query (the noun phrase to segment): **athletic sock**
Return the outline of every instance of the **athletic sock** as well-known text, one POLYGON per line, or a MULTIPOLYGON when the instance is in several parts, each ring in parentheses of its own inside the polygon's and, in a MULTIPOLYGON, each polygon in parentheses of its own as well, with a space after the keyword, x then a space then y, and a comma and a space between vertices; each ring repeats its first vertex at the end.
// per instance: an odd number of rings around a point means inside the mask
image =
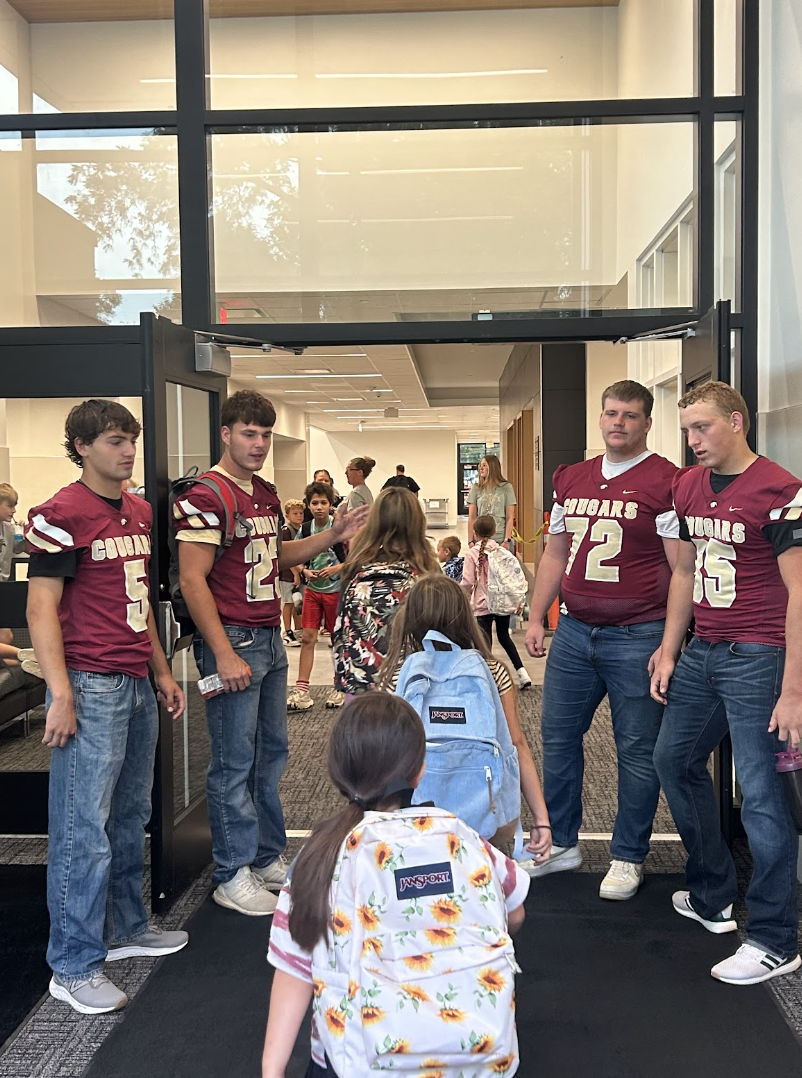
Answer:
POLYGON ((308 693, 310 684, 308 680, 302 680, 298 679, 295 686, 297 691, 304 692, 308 693))

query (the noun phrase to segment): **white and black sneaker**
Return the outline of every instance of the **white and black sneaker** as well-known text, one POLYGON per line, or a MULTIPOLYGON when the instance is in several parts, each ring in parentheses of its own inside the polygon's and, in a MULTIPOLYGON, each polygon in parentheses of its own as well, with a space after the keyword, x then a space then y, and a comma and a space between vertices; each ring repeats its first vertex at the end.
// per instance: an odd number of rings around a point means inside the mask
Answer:
POLYGON ((293 630, 286 630, 282 635, 282 639, 286 647, 291 647, 293 648, 301 646, 301 641, 298 640, 293 630))
POLYGON ((714 965, 711 970, 712 977, 725 983, 737 985, 753 985, 797 970, 802 964, 802 957, 798 954, 792 957, 782 958, 746 942, 740 946, 734 955, 714 965))
POLYGON ((672 896, 672 903, 675 911, 684 917, 697 921, 708 931, 714 934, 722 934, 737 930, 737 923, 732 917, 732 903, 711 918, 704 918, 694 909, 691 903, 689 891, 677 891, 672 896))
POLYGON ((517 686, 519 690, 524 690, 529 688, 532 684, 531 679, 526 669, 522 666, 516 670, 517 678, 517 686))

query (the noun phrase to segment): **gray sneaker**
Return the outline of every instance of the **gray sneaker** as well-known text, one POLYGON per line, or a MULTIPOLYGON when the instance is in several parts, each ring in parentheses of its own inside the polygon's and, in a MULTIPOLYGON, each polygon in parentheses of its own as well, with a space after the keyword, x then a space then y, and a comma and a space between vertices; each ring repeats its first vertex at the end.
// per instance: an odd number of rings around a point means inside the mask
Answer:
POLYGON ((280 854, 271 864, 265 867, 261 867, 251 866, 251 874, 265 887, 269 890, 280 891, 286 882, 287 872, 288 867, 284 858, 280 854))
POLYGON ((166 931, 156 928, 150 928, 143 934, 130 942, 110 946, 107 955, 107 961, 112 962, 124 959, 138 957, 156 957, 174 953, 184 948, 189 940, 188 933, 184 931, 166 931))
POLYGON ((582 856, 578 845, 565 848, 553 845, 547 859, 534 864, 532 868, 523 866, 530 876, 535 878, 557 872, 573 870, 582 864, 582 856))
POLYGON ((67 1003, 76 1011, 83 1014, 96 1014, 110 1012, 122 1009, 128 1002, 128 996, 116 987, 101 971, 97 970, 83 977, 68 980, 53 972, 49 986, 49 993, 53 998, 67 1003))
POLYGON ((212 896, 217 904, 249 916, 268 916, 274 914, 278 901, 277 897, 264 887, 248 866, 243 866, 231 880, 218 885, 212 896))

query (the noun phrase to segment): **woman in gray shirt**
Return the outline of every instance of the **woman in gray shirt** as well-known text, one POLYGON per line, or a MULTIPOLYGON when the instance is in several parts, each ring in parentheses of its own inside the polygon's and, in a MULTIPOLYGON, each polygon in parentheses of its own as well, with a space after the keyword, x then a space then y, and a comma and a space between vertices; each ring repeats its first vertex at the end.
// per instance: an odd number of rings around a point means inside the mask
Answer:
POLYGON ((472 486, 468 496, 468 530, 469 540, 473 539, 473 523, 479 516, 491 515, 496 521, 496 532, 493 539, 501 545, 511 539, 514 525, 515 509, 517 501, 512 485, 502 474, 499 458, 494 455, 487 455, 479 462, 479 480, 472 486))
POLYGON ((369 505, 373 503, 374 498, 365 481, 377 463, 371 458, 356 457, 352 459, 346 467, 345 474, 347 481, 353 488, 346 498, 346 507, 348 511, 365 504, 369 505))

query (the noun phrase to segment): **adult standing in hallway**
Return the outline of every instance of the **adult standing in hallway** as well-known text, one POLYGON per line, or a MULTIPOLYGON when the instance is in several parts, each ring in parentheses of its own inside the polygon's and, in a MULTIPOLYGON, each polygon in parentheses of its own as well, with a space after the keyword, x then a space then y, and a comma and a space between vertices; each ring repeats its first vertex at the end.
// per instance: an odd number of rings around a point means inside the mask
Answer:
POLYGON ((405 466, 401 464, 396 466, 396 474, 388 478, 383 485, 382 490, 394 486, 400 486, 409 490, 418 497, 420 487, 413 478, 405 474, 405 466))
POLYGON ((367 486, 366 481, 375 466, 376 461, 368 457, 359 457, 351 459, 345 469, 345 476, 352 489, 346 499, 346 506, 349 511, 364 505, 371 506, 374 500, 373 494, 367 486))
POLYGON ((82 470, 80 478, 31 511, 24 533, 31 551, 29 564, 28 625, 47 689, 44 743, 52 750, 50 761, 48 851, 48 903, 51 925, 47 961, 53 971, 49 994, 87 1015, 122 1009, 128 997, 102 973, 103 962, 139 956, 152 957, 178 952, 188 941, 187 933, 150 929, 142 895, 146 828, 151 812, 151 793, 158 728, 157 702, 147 675, 150 666, 160 698, 176 720, 184 711, 184 697, 172 675, 159 641, 149 599, 148 570, 151 548, 152 509, 148 503, 122 489, 133 470, 140 424, 128 410, 116 402, 92 399, 72 408, 65 426, 67 455, 82 470))
POLYGON ((517 499, 512 485, 503 475, 498 456, 491 454, 483 457, 478 466, 479 480, 472 485, 468 495, 468 532, 469 540, 472 546, 473 526, 478 517, 490 515, 496 520, 496 530, 493 540, 500 544, 509 544, 512 537, 517 499))
POLYGON ((527 651, 535 657, 544 657, 544 616, 561 591, 564 607, 549 649, 544 681, 542 726, 544 791, 552 825, 553 848, 548 860, 533 870, 536 875, 576 868, 582 860, 577 838, 582 819, 583 739, 605 694, 609 696, 618 767, 618 807, 611 845, 612 864, 600 887, 600 898, 624 900, 635 895, 641 882, 660 788, 652 757, 663 712, 650 695, 650 662, 662 639, 670 575, 677 556, 679 528, 670 493, 676 465, 646 448, 653 404, 653 393, 635 381, 621 380, 603 392, 599 425, 606 449, 603 455, 555 470, 549 539, 537 573, 526 640, 527 651))
POLYGON ((748 445, 749 416, 743 396, 724 382, 710 381, 692 390, 679 401, 680 421, 690 447, 701 464, 683 469, 674 480, 674 501, 680 520, 680 551, 671 582, 665 633, 651 688, 655 699, 667 707, 655 754, 655 764, 688 855, 686 874, 688 889, 673 894, 674 909, 714 933, 736 931, 731 905, 737 896, 736 870, 720 828, 716 799, 707 766, 709 755, 729 731, 742 799, 741 815, 755 867, 747 893, 746 942, 730 957, 711 967, 712 977, 731 984, 750 985, 790 972, 802 965, 798 949, 797 863, 799 842, 775 766, 775 755, 785 741, 797 747, 802 729, 802 481, 778 465, 754 453, 748 445), (679 658, 680 650, 693 616, 695 637, 679 658))
POLYGON ((211 745, 211 761, 207 776, 207 797, 213 842, 215 902, 252 917, 271 914, 287 871, 281 855, 287 840, 277 786, 287 762, 287 658, 281 638, 281 604, 278 570, 307 562, 334 542, 346 540, 364 523, 368 510, 340 511, 327 532, 280 544, 281 510, 276 488, 258 476, 270 449, 276 413, 271 402, 259 393, 243 391, 230 396, 221 409, 223 457, 213 470, 230 490, 238 508, 233 543, 217 558, 223 539, 220 521, 225 515, 217 494, 205 485, 194 486, 174 503, 181 588, 197 630, 194 642, 195 656, 202 678, 218 672, 225 690, 205 702, 211 745))

